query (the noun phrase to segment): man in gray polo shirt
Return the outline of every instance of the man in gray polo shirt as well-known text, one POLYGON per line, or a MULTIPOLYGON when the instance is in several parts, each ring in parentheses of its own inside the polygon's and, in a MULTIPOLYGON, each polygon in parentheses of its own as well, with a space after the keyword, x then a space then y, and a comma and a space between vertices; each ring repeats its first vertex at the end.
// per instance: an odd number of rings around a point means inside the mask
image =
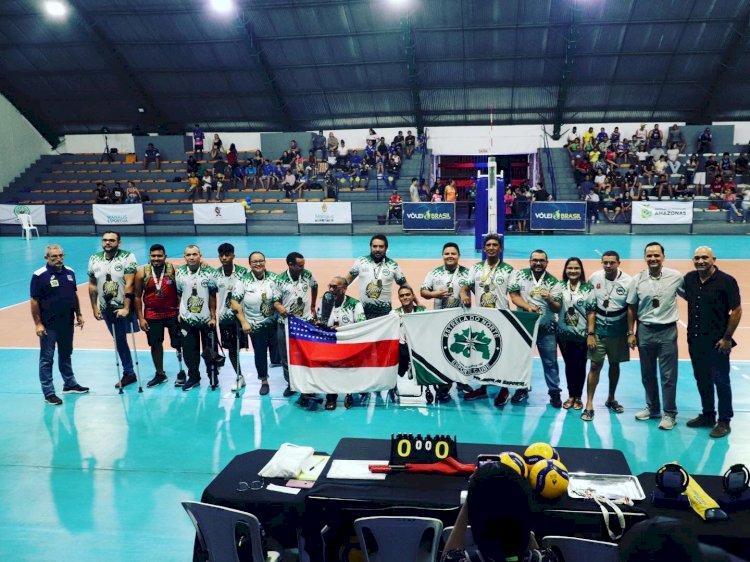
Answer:
POLYGON ((664 247, 657 242, 651 242, 645 246, 644 258, 648 268, 635 276, 630 286, 627 299, 628 307, 628 343, 632 349, 638 347, 640 357, 641 373, 646 396, 646 407, 634 415, 637 420, 655 419, 661 417, 660 429, 669 430, 674 427, 677 413, 676 400, 676 390, 678 370, 677 330, 678 310, 676 300, 677 291, 683 287, 684 278, 678 271, 663 267, 665 256, 664 247), (662 417, 657 374, 657 359, 661 383, 661 388, 664 405, 662 417), (636 320, 638 324, 637 337, 635 333, 636 320))

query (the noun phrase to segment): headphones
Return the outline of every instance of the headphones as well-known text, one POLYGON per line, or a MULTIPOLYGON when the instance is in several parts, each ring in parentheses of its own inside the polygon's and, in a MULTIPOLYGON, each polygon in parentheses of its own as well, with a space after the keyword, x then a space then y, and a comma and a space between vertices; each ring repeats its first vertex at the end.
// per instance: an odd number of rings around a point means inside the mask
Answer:
POLYGON ((687 488, 690 481, 690 477, 686 470, 678 464, 674 463, 667 463, 660 468, 656 473, 656 486, 666 495, 674 496, 683 493, 687 488))

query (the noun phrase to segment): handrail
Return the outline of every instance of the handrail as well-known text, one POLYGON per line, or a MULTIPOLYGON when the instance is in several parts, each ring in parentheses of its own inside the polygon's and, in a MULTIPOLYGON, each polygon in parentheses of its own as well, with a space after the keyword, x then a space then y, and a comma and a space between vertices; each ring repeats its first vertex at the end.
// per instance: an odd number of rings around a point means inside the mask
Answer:
POLYGON ((557 199, 557 185, 551 153, 548 141, 548 136, 545 128, 543 124, 543 149, 545 153, 550 184, 551 189, 549 191, 555 200, 557 199))

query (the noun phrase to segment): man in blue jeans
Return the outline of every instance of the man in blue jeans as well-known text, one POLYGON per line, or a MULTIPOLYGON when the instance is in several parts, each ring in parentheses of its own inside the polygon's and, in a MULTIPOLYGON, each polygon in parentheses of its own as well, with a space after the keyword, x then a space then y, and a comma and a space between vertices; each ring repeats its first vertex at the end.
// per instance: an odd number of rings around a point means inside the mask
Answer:
POLYGON ((64 266, 63 260, 64 254, 61 245, 51 244, 46 247, 45 258, 47 265, 34 272, 30 283, 31 311, 36 333, 40 340, 39 377, 46 402, 51 405, 62 405, 62 401, 55 393, 52 371, 56 346, 58 351, 59 370, 64 382, 63 393, 86 394, 90 389, 78 384, 72 369, 72 356, 74 324, 82 329, 84 323, 80 308, 74 270, 64 266))
POLYGON ((116 349, 123 367, 123 376, 114 387, 119 388, 127 386, 137 381, 127 340, 128 331, 136 330, 137 323, 132 320, 131 312, 135 297, 134 292, 134 281, 137 265, 135 256, 130 252, 120 249, 121 238, 118 232, 107 231, 102 234, 102 251, 92 255, 88 261, 89 294, 94 316, 97 320, 104 320, 108 329, 115 339, 116 349))

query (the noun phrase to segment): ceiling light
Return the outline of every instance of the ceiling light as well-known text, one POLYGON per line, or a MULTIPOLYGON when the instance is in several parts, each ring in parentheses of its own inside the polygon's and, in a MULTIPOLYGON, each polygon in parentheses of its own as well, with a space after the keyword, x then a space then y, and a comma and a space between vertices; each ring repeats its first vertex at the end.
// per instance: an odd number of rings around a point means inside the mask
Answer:
POLYGON ((66 4, 60 0, 46 0, 44 3, 44 9, 48 15, 54 18, 61 18, 67 15, 68 8, 66 4))
POLYGON ((234 9, 234 0, 211 0, 210 4, 213 10, 220 13, 228 13, 234 9))
POLYGON ((138 107, 138 112, 141 113, 145 113, 145 108, 143 107, 138 107))

